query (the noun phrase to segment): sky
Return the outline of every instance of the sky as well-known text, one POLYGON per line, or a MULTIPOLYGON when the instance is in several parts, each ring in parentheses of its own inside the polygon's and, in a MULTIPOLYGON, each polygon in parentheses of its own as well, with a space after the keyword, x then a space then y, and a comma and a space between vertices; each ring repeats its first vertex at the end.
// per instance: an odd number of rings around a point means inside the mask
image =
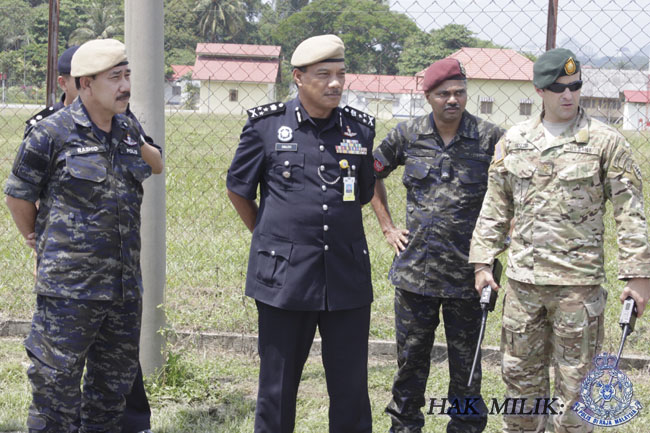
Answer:
MULTIPOLYGON (((389 0, 391 10, 407 13, 422 29, 428 31, 452 23, 464 24, 480 38, 490 40, 494 43, 538 55, 545 49, 546 36, 548 0, 389 0)), ((571 48, 578 56, 599 57, 608 56, 635 55, 640 51, 650 56, 650 0, 559 0, 556 45, 571 48)))

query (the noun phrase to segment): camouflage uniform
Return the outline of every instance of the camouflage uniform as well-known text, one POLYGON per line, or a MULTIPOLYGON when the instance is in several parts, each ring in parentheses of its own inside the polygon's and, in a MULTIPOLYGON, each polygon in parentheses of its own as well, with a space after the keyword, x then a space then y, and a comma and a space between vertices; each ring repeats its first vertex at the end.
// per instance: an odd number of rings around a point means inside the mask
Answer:
MULTIPOLYGON (((548 367, 552 358, 556 373, 555 393, 564 407, 564 415, 552 416, 556 433, 592 431, 573 411, 565 410, 577 400, 581 382, 589 368, 591 358, 601 346, 606 293, 599 285, 605 281, 603 246, 605 201, 611 200, 617 225, 619 252, 619 279, 650 278, 650 250, 647 239, 640 170, 632 158, 629 146, 620 134, 597 120, 591 119, 580 109, 574 123, 560 136, 548 145, 540 117, 512 127, 498 144, 489 173, 489 187, 473 237, 470 255, 471 263, 491 263, 508 233, 510 220, 514 215, 516 221, 509 249, 507 275, 509 279, 503 313, 502 345, 504 350, 502 368, 507 397, 549 397, 548 367)), ((505 432, 543 432, 546 417, 538 416, 504 416, 505 432)))
MULTIPOLYGON (((439 310, 442 305, 448 348, 450 375, 448 399, 480 398, 481 368, 477 368, 471 389, 466 386, 478 336, 481 313, 477 295, 473 287, 473 268, 467 262, 471 234, 486 190, 488 168, 495 144, 503 133, 502 129, 464 112, 455 138, 445 146, 435 126, 432 113, 400 124, 386 137, 374 153, 376 177, 384 178, 399 165, 405 165, 403 182, 407 190, 406 227, 409 231, 407 248, 395 257, 389 276, 396 288, 395 303, 396 334, 398 349, 398 367, 393 388, 393 398, 386 410, 393 419, 392 432, 419 432, 425 423, 421 408, 425 404, 424 394, 430 366, 430 355, 439 318, 439 310)), ((452 415, 447 432, 481 432, 487 421, 485 404, 480 399, 479 416, 452 415)))
POLYGON ((129 391, 137 370, 142 287, 140 264, 140 207, 143 191, 141 183, 152 171, 140 155, 141 136, 136 126, 126 115, 114 115, 110 139, 91 122, 81 102, 78 98, 74 103, 36 124, 21 145, 5 189, 7 195, 32 202, 40 201, 35 224, 37 260, 37 307, 25 345, 32 364, 28 372, 33 389, 33 400, 28 419, 29 432, 73 432, 80 413, 83 425, 79 431, 120 431, 120 420, 124 407, 124 394, 129 391), (85 362, 87 370, 84 380, 83 399, 79 394, 79 380, 85 362))

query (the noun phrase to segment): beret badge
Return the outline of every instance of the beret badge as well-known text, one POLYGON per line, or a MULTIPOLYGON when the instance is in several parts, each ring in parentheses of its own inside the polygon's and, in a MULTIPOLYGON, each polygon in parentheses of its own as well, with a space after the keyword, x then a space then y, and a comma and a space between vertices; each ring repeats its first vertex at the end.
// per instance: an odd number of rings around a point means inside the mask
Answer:
POLYGON ((577 72, 576 71, 576 64, 573 58, 569 57, 564 66, 564 70, 566 74, 567 75, 572 75, 577 72))

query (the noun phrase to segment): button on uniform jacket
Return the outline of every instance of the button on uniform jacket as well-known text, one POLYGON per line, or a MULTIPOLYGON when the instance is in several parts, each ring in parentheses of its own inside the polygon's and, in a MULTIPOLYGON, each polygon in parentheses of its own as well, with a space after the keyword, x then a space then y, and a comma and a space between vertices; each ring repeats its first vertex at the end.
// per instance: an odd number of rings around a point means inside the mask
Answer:
POLYGON ((245 294, 265 303, 283 309, 310 311, 352 309, 372 303, 372 292, 369 253, 363 228, 361 206, 371 200, 374 189, 374 177, 372 165, 372 145, 374 137, 374 118, 349 107, 335 109, 326 125, 320 131, 296 98, 286 103, 275 103, 251 109, 227 177, 227 186, 229 190, 249 200, 255 200, 258 187, 260 192, 259 211, 251 244, 245 294), (354 195, 352 201, 343 201, 344 195, 345 177, 354 178, 354 195))

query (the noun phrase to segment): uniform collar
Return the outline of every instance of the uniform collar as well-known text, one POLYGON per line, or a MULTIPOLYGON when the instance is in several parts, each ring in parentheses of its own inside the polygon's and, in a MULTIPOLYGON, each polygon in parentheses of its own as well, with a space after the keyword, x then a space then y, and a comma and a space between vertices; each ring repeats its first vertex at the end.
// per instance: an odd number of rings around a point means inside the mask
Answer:
MULTIPOLYGON (((91 120, 86 108, 80 98, 78 96, 69 107, 70 113, 75 123, 79 126, 90 129, 98 128, 91 120)), ((129 125, 126 119, 125 115, 119 113, 114 115, 112 119, 111 132, 112 137, 120 140, 128 128, 129 125)))
MULTIPOLYGON (((315 123, 304 108, 298 97, 297 97, 289 104, 287 104, 290 111, 293 111, 296 124, 295 130, 305 123, 309 123, 315 126, 315 123)), ((337 125, 338 124, 343 131, 343 129, 345 124, 343 120, 342 111, 339 107, 335 107, 330 117, 330 121, 327 125, 323 130, 329 129, 331 126, 331 122, 334 118, 337 125)))
POLYGON ((527 128, 524 129, 528 131, 525 135, 525 139, 533 144, 541 151, 571 142, 578 144, 587 144, 589 141, 590 120, 583 108, 579 106, 578 113, 571 124, 551 145, 547 144, 545 139, 541 141, 540 137, 544 137, 544 127, 542 121, 545 113, 543 110, 539 117, 530 120, 527 128))
MULTIPOLYGON (((464 138, 477 140, 479 139, 478 124, 476 118, 464 110, 458 128, 455 135, 464 138)), ((422 128, 421 130, 423 134, 434 134, 439 135, 432 112, 422 120, 427 120, 421 123, 422 128)))

